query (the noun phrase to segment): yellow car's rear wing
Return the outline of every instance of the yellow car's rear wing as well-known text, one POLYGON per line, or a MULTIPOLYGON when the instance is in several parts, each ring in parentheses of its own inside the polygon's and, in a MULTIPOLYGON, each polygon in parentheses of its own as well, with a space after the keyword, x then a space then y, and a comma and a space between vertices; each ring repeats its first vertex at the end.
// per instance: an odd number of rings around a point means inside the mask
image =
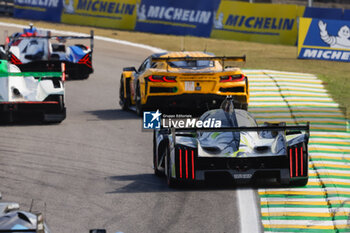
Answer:
POLYGON ((152 62, 159 62, 166 61, 164 62, 177 61, 186 61, 201 60, 220 61, 224 62, 225 61, 229 61, 244 62, 246 61, 246 57, 245 55, 243 56, 227 56, 203 57, 193 57, 189 56, 183 57, 162 57, 152 58, 152 62))
MULTIPOLYGON (((177 61, 195 61, 193 60, 202 61, 221 61, 222 69, 223 71, 225 68, 225 61, 244 62, 246 61, 246 57, 245 55, 243 56, 216 56, 210 57, 212 56, 204 57, 194 57, 190 56, 182 57, 153 57, 151 62, 165 62, 168 64, 168 62, 177 61)), ((168 70, 168 65, 167 67, 168 70)))

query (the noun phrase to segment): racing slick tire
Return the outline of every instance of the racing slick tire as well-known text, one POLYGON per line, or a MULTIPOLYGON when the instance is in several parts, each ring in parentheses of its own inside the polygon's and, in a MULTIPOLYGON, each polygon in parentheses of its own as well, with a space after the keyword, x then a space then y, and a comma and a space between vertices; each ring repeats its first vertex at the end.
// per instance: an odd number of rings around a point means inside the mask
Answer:
POLYGON ((47 123, 58 124, 62 122, 66 117, 66 109, 64 103, 64 99, 63 95, 59 95, 58 97, 59 107, 59 112, 55 113, 44 114, 43 117, 43 122, 47 123))
POLYGON ((154 131, 153 133, 153 163, 154 173, 155 175, 161 177, 159 176, 164 176, 164 173, 158 169, 158 160, 156 154, 156 149, 157 151, 156 144, 156 135, 154 131))
POLYGON ((174 188, 175 187, 179 184, 178 183, 175 179, 171 177, 171 173, 170 158, 169 148, 167 146, 165 150, 166 156, 165 166, 166 172, 166 176, 168 187, 174 188))
POLYGON ((138 116, 142 116, 143 114, 144 108, 143 110, 143 105, 141 103, 141 94, 139 82, 137 85, 136 92, 135 104, 136 109, 136 113, 138 116))
POLYGON ((130 102, 128 98, 124 98, 124 82, 122 78, 121 79, 120 83, 119 96, 119 103, 122 108, 122 110, 127 110, 129 108, 130 104, 130 102))

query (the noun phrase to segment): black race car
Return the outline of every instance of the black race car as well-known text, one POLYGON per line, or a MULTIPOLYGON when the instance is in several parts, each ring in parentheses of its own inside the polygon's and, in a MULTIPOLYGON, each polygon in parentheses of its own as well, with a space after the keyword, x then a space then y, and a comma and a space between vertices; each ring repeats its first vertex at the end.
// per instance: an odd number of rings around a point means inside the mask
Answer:
POLYGON ((226 177, 238 183, 247 183, 258 178, 276 178, 282 185, 303 186, 308 183, 308 151, 309 125, 297 126, 288 126, 284 123, 271 124, 267 123, 259 127, 254 118, 247 111, 240 109, 234 109, 233 101, 229 99, 224 101, 221 108, 207 111, 197 120, 189 119, 182 124, 188 128, 162 128, 154 131, 153 154, 154 171, 157 176, 165 173, 169 186, 180 183, 192 183, 198 181, 203 181, 210 177, 226 177), (218 127, 203 128, 206 125, 218 127), (202 127, 193 127, 197 125, 202 127))

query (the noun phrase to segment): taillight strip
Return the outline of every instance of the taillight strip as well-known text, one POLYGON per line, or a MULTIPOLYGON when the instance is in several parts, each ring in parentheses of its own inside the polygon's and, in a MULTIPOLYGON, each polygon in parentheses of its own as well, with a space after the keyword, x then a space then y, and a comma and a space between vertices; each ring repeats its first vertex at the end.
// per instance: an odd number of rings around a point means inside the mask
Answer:
POLYGON ((299 148, 295 147, 295 152, 296 166, 296 176, 298 176, 298 153, 297 149, 299 148))
POLYGON ((191 154, 192 158, 192 179, 194 180, 195 179, 194 164, 194 153, 193 149, 191 154))
POLYGON ((180 174, 180 178, 182 178, 182 151, 183 150, 179 149, 179 166, 180 174))
POLYGON ((303 169, 304 171, 303 164, 303 147, 300 148, 301 160, 301 176, 303 176, 303 169))
POLYGON ((292 170, 293 166, 292 168, 292 150, 291 147, 289 152, 290 158, 290 177, 293 177, 292 170))
POLYGON ((186 148, 186 155, 185 153, 186 159, 185 157, 186 169, 186 179, 188 179, 188 151, 186 148))

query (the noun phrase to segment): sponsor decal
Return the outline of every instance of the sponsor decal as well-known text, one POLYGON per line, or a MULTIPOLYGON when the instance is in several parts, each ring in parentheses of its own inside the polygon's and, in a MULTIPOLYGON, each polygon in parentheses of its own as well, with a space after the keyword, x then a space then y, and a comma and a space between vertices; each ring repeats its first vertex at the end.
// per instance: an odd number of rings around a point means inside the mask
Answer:
POLYGON ((54 22, 60 22, 63 5, 62 6, 61 0, 15 0, 14 3, 14 17, 17 18, 24 18, 29 19, 42 20, 54 22))
POLYGON ((122 3, 118 3, 109 1, 93 0, 78 0, 77 10, 81 10, 95 12, 103 12, 113 14, 124 14, 133 15, 135 7, 135 4, 122 3))
POLYGON ((350 21, 331 20, 327 20, 306 18, 301 18, 300 21, 298 47, 298 58, 307 59, 313 59, 328 60, 350 62, 350 21))
POLYGON ((235 1, 227 1, 223 0, 214 16, 211 37, 217 38, 264 42, 271 43, 278 43, 295 45, 297 36, 297 17, 302 15, 305 7, 292 5, 272 4, 267 4, 257 3, 253 4, 235 1))
POLYGON ((184 1, 164 0, 143 0, 136 6, 137 16, 137 21, 135 30, 148 32, 168 34, 181 35, 209 36, 212 26, 214 15, 219 4, 219 0, 207 1, 194 0, 185 2, 184 1))
POLYGON ((147 19, 154 20, 180 21, 186 23, 195 23, 208 24, 210 19, 212 15, 212 11, 205 11, 179 8, 159 6, 149 5, 147 11, 147 7, 144 3, 141 7, 138 6, 137 16, 139 21, 146 21, 147 19))
POLYGON ((70 23, 74 22, 75 24, 96 26, 131 30, 134 29, 136 17, 136 4, 137 0, 63 0, 63 6, 62 23, 70 23))
POLYGON ((60 0, 16 0, 15 3, 16 4, 25 6, 23 5, 25 5, 33 7, 39 6, 40 7, 58 7, 59 1, 60 0))

